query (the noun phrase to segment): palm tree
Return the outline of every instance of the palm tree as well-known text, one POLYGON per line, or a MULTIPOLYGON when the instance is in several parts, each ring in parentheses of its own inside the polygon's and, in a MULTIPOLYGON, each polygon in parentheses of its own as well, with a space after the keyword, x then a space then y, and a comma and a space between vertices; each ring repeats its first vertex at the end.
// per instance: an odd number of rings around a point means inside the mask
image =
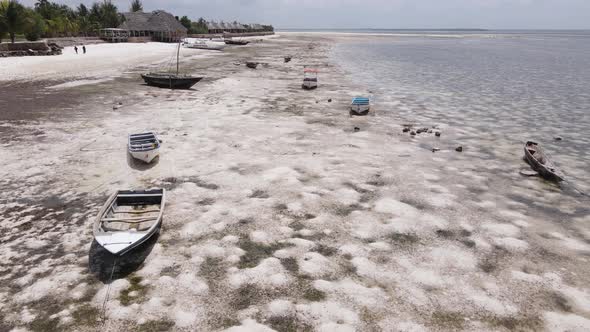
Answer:
POLYGON ((23 6, 15 0, 2 0, 0 3, 0 35, 2 31, 3 31, 8 33, 13 44, 15 41, 16 33, 23 32, 27 22, 26 18, 26 14, 23 6))
POLYGON ((133 12, 142 12, 143 10, 143 6, 141 1, 139 0, 134 0, 131 2, 131 6, 130 11, 133 12))
POLYGON ((103 28, 115 28, 119 26, 120 20, 117 7, 109 0, 104 0, 100 6, 101 22, 103 28))

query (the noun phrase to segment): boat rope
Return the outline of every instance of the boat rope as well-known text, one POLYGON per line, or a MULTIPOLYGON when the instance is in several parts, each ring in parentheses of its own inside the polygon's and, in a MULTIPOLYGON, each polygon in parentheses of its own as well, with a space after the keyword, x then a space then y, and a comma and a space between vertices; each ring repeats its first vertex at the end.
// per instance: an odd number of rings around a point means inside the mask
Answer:
POLYGON ((102 320, 103 326, 106 322, 106 316, 107 304, 109 300, 109 297, 113 278, 116 265, 117 261, 117 257, 116 256, 113 262, 113 265, 108 282, 107 290, 105 296, 105 298, 103 302, 102 311, 102 320))
POLYGON ((121 148, 113 148, 95 149, 85 149, 89 146, 93 144, 98 140, 96 139, 91 142, 85 145, 79 149, 80 151, 85 152, 104 151, 111 151, 118 150, 121 148))

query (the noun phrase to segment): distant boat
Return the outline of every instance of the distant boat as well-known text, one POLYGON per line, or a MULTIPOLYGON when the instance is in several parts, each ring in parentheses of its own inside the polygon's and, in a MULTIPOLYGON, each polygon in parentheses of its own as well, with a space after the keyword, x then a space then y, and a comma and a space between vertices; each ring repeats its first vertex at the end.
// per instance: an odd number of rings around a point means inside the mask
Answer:
POLYGON ((352 99, 351 106, 351 112, 358 115, 367 115, 370 109, 370 103, 369 98, 361 97, 356 97, 352 99))
POLYGON ((555 181, 559 182, 564 180, 564 175, 557 168, 554 164, 548 157, 538 143, 530 141, 528 141, 524 147, 525 159, 529 165, 543 177, 549 180, 555 181))
POLYGON ((314 89, 318 87, 318 79, 317 74, 318 76, 318 70, 310 68, 305 68, 304 71, 304 77, 302 87, 304 89, 314 89))
POLYGON ((128 142, 128 150, 132 157, 136 159, 140 160, 146 163, 151 163, 159 154, 161 144, 157 137, 155 133, 151 132, 146 133, 134 134, 129 135, 128 142))
POLYGON ((153 72, 145 74, 141 74, 141 76, 147 85, 153 86, 161 88, 176 89, 189 89, 204 78, 195 76, 180 74, 179 71, 179 63, 180 43, 179 43, 177 51, 176 73, 164 72, 153 72))
POLYGON ((165 203, 165 189, 156 189, 158 190, 140 191, 117 191, 109 198, 100 211, 94 223, 94 238, 99 244, 114 255, 123 255, 147 240, 156 233, 161 224, 165 203))
POLYGON ((236 40, 229 38, 231 39, 225 39, 225 44, 230 45, 236 45, 241 46, 248 45, 249 43, 249 41, 241 40, 236 40))
POLYGON ((215 50, 222 50, 226 47, 226 43, 222 40, 217 41, 217 40, 196 39, 192 38, 186 38, 184 41, 184 46, 188 48, 196 49, 215 50))

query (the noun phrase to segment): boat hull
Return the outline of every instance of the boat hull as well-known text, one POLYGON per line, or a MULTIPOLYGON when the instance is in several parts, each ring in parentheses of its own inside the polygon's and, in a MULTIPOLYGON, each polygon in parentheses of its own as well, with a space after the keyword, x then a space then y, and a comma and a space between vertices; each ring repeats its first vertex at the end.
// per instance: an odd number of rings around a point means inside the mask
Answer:
POLYGON ((118 256, 123 256, 149 239, 160 229, 165 203, 165 189, 156 189, 158 190, 140 191, 117 191, 110 197, 100 211, 96 219, 94 226, 94 237, 97 243, 111 253, 118 256), (131 206, 152 205, 158 205, 157 214, 150 217, 152 222, 151 226, 145 230, 128 230, 124 231, 106 230, 102 223, 107 220, 106 218, 110 211, 113 211, 115 206, 126 206, 118 201, 127 201, 131 206))
POLYGON ((144 151, 132 152, 130 151, 131 156, 135 159, 142 161, 148 164, 152 162, 155 158, 159 156, 159 148, 156 148, 156 149, 148 151, 144 151))
POLYGON ((174 77, 173 75, 169 76, 158 75, 142 74, 142 77, 147 85, 161 88, 176 89, 189 89, 204 78, 201 77, 174 77))
POLYGON ((366 115, 368 114, 370 110, 370 106, 368 105, 351 105, 351 113, 357 115, 366 115))
POLYGON ((541 176, 546 179, 551 181, 560 182, 564 180, 563 176, 555 167, 551 161, 547 159, 547 157, 543 151, 538 145, 537 143, 528 141, 525 145, 524 150, 525 155, 524 156, 525 161, 530 165, 532 169, 536 171, 541 176))

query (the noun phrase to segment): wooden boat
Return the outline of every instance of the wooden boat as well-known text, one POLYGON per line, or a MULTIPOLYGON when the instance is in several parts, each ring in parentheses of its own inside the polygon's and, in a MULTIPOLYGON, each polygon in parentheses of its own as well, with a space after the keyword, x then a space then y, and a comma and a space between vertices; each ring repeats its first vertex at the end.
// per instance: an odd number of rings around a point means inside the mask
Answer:
POLYGON ((128 142, 128 150, 132 157, 136 159, 140 160, 146 163, 151 163, 159 154, 161 144, 157 137, 155 133, 151 132, 146 133, 134 134, 129 135, 128 142))
POLYGON ((181 75, 179 72, 179 64, 180 42, 178 45, 177 54, 176 71, 175 73, 167 72, 158 72, 143 74, 141 76, 147 85, 161 88, 176 89, 189 89, 198 82, 204 78, 200 77, 188 75, 181 75))
POLYGON ((163 88, 176 89, 189 89, 201 80, 203 79, 203 77, 187 76, 175 74, 167 73, 150 73, 146 74, 141 75, 147 85, 163 88))
POLYGON ((161 224, 165 203, 165 189, 156 189, 158 190, 138 191, 117 191, 110 197, 100 211, 96 219, 94 226, 94 238, 100 245, 113 254, 121 256, 143 243, 156 233, 161 224))
POLYGON ((356 97, 352 99, 351 106, 351 113, 359 115, 367 115, 370 109, 370 103, 369 98, 361 97, 356 97))
POLYGON ((258 62, 252 62, 248 61, 247 63, 246 61, 246 65, 248 68, 255 69, 256 69, 259 64, 258 62))
POLYGON ((529 165, 543 177, 547 179, 559 182, 564 180, 564 176, 556 167, 553 163, 544 152, 542 148, 536 142, 528 141, 524 147, 525 159, 529 165))
POLYGON ((225 44, 230 45, 236 45, 241 46, 248 45, 249 43, 249 41, 241 40, 225 39, 225 44))
POLYGON ((308 89, 308 90, 312 89, 316 89, 318 86, 318 79, 317 74, 318 76, 318 70, 310 68, 305 68, 304 71, 304 77, 302 87, 304 89, 308 89))
POLYGON ((188 48, 196 49, 215 50, 219 50, 219 51, 223 50, 226 46, 226 45, 225 41, 221 40, 220 41, 214 40, 197 39, 191 38, 187 38, 186 40, 185 38, 184 46, 188 48))

